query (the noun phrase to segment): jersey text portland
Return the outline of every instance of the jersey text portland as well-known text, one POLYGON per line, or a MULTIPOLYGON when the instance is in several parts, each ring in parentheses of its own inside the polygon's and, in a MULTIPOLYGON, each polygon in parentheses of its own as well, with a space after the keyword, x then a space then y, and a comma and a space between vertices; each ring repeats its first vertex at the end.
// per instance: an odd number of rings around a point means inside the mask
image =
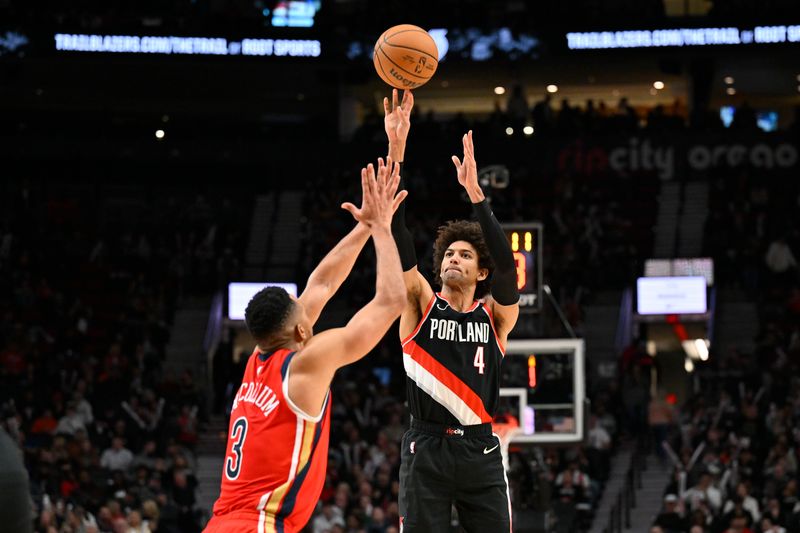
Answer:
POLYGON ((483 302, 475 301, 472 307, 464 312, 455 311, 438 292, 429 303, 418 326, 410 336, 403 341, 403 355, 407 381, 409 408, 413 417, 420 420, 442 424, 474 425, 491 421, 497 405, 499 391, 500 367, 504 352, 497 338, 490 310, 483 302))

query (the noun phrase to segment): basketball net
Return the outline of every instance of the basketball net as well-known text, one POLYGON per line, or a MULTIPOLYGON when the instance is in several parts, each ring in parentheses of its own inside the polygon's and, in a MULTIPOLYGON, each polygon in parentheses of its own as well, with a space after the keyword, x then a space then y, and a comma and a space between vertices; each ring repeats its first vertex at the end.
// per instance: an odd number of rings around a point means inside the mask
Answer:
POLYGON ((513 417, 509 417, 512 419, 508 422, 492 422, 493 433, 498 436, 500 443, 500 448, 502 456, 502 461, 504 469, 508 473, 510 468, 508 458, 508 452, 509 446, 514 437, 522 431, 517 421, 513 417))

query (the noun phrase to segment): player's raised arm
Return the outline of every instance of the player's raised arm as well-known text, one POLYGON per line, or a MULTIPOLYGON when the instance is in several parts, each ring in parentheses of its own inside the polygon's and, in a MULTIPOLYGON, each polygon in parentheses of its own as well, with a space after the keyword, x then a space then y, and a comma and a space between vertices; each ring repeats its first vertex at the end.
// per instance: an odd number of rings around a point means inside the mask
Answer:
MULTIPOLYGON (((310 275, 305 288, 299 299, 304 306, 312 325, 316 322, 323 308, 348 276, 357 258, 370 236, 369 228, 360 221, 354 229, 337 244, 325 257, 310 275)), ((389 141, 389 159, 402 165, 407 137, 410 127, 410 113, 414 103, 412 92, 405 91, 402 103, 398 105, 398 94, 396 88, 393 92, 392 110, 390 110, 388 97, 384 99, 385 119, 385 127, 389 141)), ((356 209, 353 204, 346 203, 341 206, 354 214, 356 209)), ((412 253, 414 253, 413 240, 403 224, 412 253)), ((402 203, 399 209, 403 210, 402 218, 404 222, 404 208, 402 203)), ((416 267, 416 256, 412 263, 416 267)))
POLYGON ((399 165, 394 165, 390 159, 385 167, 380 159, 377 180, 372 165, 362 171, 363 204, 359 210, 350 205, 350 209, 356 219, 368 227, 375 246, 377 261, 376 290, 374 298, 357 312, 345 327, 326 331, 312 338, 291 361, 288 388, 290 398, 298 407, 307 413, 318 413, 322 407, 331 381, 336 370, 361 358, 369 352, 385 334, 389 327, 399 316, 405 305, 405 289, 399 255, 391 231, 392 215, 408 193, 404 191, 397 192, 399 181, 399 165))
MULTIPOLYGON (((323 308, 336 292, 349 274, 357 258, 370 236, 369 228, 364 224, 359 222, 323 259, 310 275, 304 290, 298 299, 304 306, 312 325, 315 324, 323 308)), ((353 204, 343 204, 342 207, 347 209, 353 204)))
MULTIPOLYGON (((403 271, 403 277, 406 287, 408 304, 401 317, 400 330, 400 337, 405 338, 413 331, 421 317, 422 311, 433 296, 433 291, 426 279, 418 271, 414 240, 406 224, 405 213, 405 206, 403 202, 396 212, 392 221, 392 233, 397 244, 403 271)), ((405 189, 402 177, 402 167, 408 134, 410 130, 410 115, 414 105, 414 98, 412 92, 408 90, 404 91, 402 102, 398 102, 398 90, 393 89, 391 104, 387 97, 383 101, 385 116, 384 123, 388 141, 388 153, 393 159, 401 164, 401 173, 400 190, 405 189)))
POLYGON ((453 154, 452 159, 457 171, 458 181, 466 190, 472 204, 473 210, 479 223, 491 257, 496 267, 491 281, 492 308, 498 333, 503 341, 514 326, 519 314, 519 295, 517 287, 516 269, 512 251, 503 231, 492 211, 478 182, 472 131, 470 130, 463 138, 463 161, 453 154))

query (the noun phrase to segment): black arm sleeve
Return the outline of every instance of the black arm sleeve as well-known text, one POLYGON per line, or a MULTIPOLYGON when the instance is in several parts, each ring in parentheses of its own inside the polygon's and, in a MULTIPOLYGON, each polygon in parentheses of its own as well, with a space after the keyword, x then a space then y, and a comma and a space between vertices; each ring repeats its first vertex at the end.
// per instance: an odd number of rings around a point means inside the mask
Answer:
MULTIPOLYGON (((405 199, 397 209, 393 217, 391 227, 393 236, 397 245, 403 271, 406 272, 417 266, 417 260, 413 238, 406 225, 405 214, 405 199)), ((405 189, 404 181, 402 178, 402 163, 400 164, 401 180, 397 191, 405 189)))
POLYGON ((473 209, 479 223, 490 253, 495 265, 495 269, 492 279, 491 293, 496 302, 502 305, 513 305, 519 301, 515 263, 512 251, 505 235, 499 223, 490 208, 486 199, 478 203, 472 203, 473 209))

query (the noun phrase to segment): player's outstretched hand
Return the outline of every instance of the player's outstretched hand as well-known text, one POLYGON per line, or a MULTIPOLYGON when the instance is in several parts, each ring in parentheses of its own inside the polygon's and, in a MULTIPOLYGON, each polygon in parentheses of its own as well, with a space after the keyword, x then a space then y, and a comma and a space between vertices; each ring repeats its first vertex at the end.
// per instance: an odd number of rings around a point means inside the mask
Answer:
POLYGON ((389 143, 398 143, 405 144, 410 130, 410 117, 414 104, 414 98, 411 90, 405 90, 403 95, 402 102, 398 103, 398 90, 393 88, 391 106, 388 98, 386 96, 383 101, 385 116, 384 123, 389 143))
POLYGON ((479 186, 477 175, 477 168, 474 153, 474 146, 472 136, 472 129, 469 132, 463 135, 462 141, 463 145, 463 160, 460 160, 455 154, 451 158, 456 168, 458 181, 465 189, 469 190, 479 186))
POLYGON ((344 203, 341 207, 351 213, 356 220, 363 223, 372 228, 379 227, 390 228, 393 214, 407 195, 407 191, 396 192, 400 182, 399 165, 388 158, 385 165, 383 158, 378 158, 378 172, 376 177, 374 166, 370 164, 361 170, 362 204, 360 208, 351 203, 344 203))

